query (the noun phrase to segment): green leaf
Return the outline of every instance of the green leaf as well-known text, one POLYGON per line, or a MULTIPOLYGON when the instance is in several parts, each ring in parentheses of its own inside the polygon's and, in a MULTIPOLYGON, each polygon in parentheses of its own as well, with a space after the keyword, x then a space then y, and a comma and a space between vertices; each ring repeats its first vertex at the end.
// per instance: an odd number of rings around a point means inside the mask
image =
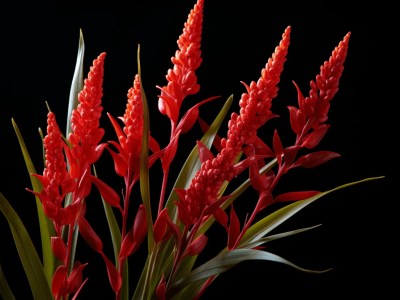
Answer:
POLYGON ((249 248, 249 249, 257 247, 268 242, 286 237, 296 234, 313 229, 320 226, 320 224, 314 226, 298 229, 286 232, 268 236, 260 239, 253 243, 249 243, 245 245, 245 248, 249 248))
POLYGON ((147 237, 148 243, 148 249, 153 249, 154 244, 153 227, 152 215, 151 211, 150 192, 149 178, 148 157, 149 147, 148 143, 149 137, 149 116, 147 99, 145 93, 141 76, 140 51, 140 44, 138 47, 137 54, 138 74, 139 78, 143 107, 143 125, 142 146, 140 158, 140 189, 143 203, 145 207, 146 211, 146 215, 148 223, 148 233, 147 237))
POLYGON ((282 208, 276 211, 265 217, 253 225, 247 230, 238 246, 239 248, 246 247, 247 244, 256 242, 285 221, 305 207, 323 196, 338 190, 360 183, 378 179, 382 178, 384 177, 371 177, 373 178, 368 178, 354 182, 348 183, 318 194, 305 200, 297 201, 282 208))
POLYGON ((2 193, 0 193, 0 209, 7 220, 10 227, 17 250, 29 283, 34 300, 41 300, 52 299, 52 296, 49 285, 40 260, 33 243, 25 227, 17 214, 2 193))
MULTIPOLYGON (((43 266, 47 279, 49 285, 51 285, 52 278, 55 268, 55 259, 51 249, 51 236, 54 236, 55 234, 54 228, 52 223, 47 217, 44 213, 42 205, 39 198, 35 196, 39 223, 41 240, 42 252, 43 266)), ((19 143, 25 162, 29 175, 37 173, 35 169, 33 164, 21 133, 15 121, 12 118, 12 124, 16 133, 19 143)), ((30 176, 33 191, 38 192, 38 193, 42 190, 42 186, 39 180, 35 176, 30 176)))
MULTIPOLYGON (((101 195, 103 206, 105 213, 108 225, 110 232, 111 239, 113 247, 115 265, 119 264, 118 263, 118 256, 120 251, 121 243, 121 233, 115 215, 111 206, 105 201, 101 195)), ((120 294, 122 299, 128 299, 129 293, 129 279, 128 266, 128 262, 126 259, 123 266, 123 278, 121 290, 120 294)), ((94 174, 97 178, 97 173, 95 168, 93 165, 94 174)))
POLYGON ((7 281, 0 265, 0 295, 2 299, 13 300, 15 300, 15 297, 7 281))
POLYGON ((69 101, 67 117, 66 136, 67 138, 71 130, 71 117, 73 109, 77 108, 78 102, 78 96, 80 92, 83 88, 84 80, 84 73, 83 64, 85 48, 82 30, 80 29, 79 41, 77 58, 74 72, 73 79, 71 85, 69 97, 69 101))
POLYGON ((174 283, 171 288, 171 292, 178 291, 189 284, 215 276, 217 276, 227 271, 239 263, 248 260, 262 260, 282 263, 304 272, 315 273, 321 273, 329 271, 330 269, 318 271, 319 270, 311 270, 302 268, 287 260, 279 256, 272 253, 260 250, 250 249, 235 249, 228 252, 223 251, 218 255, 192 271, 188 275, 174 283))

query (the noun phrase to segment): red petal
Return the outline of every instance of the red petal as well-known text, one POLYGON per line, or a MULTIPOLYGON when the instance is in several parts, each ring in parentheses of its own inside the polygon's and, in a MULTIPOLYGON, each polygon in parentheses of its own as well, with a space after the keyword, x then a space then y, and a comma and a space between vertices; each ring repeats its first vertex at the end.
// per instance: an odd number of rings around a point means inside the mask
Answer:
POLYGON ((321 193, 318 191, 299 191, 295 192, 289 192, 281 194, 275 197, 274 201, 277 202, 295 201, 302 200, 309 198, 315 195, 321 193))
POLYGON ((122 177, 126 176, 128 167, 126 160, 123 158, 121 154, 119 154, 112 150, 108 148, 107 148, 113 159, 114 163, 114 167, 115 171, 118 175, 122 177))
POLYGON ((234 246, 236 242, 240 232, 240 222, 236 213, 233 207, 233 205, 231 205, 230 216, 230 221, 228 233, 228 249, 232 249, 234 246))
POLYGON ((123 239, 119 255, 119 259, 122 261, 128 257, 133 253, 134 241, 134 239, 133 230, 130 230, 125 236, 123 239))
POLYGON ((117 193, 108 185, 96 177, 92 175, 91 177, 91 181, 95 184, 104 200, 112 206, 117 207, 121 206, 120 205, 120 199, 117 193))
POLYGON ((112 262, 110 261, 104 253, 101 253, 104 261, 106 265, 109 281, 112 288, 115 293, 117 293, 120 289, 122 284, 122 280, 120 275, 119 273, 112 262))
POLYGON ((51 237, 51 245, 53 253, 56 258, 62 262, 64 262, 65 258, 66 258, 67 248, 62 238, 60 237, 53 237, 55 236, 51 237))
MULTIPOLYGON (((221 144, 221 138, 220 136, 216 134, 213 141, 213 145, 219 153, 222 149, 221 144)), ((201 117, 198 117, 198 121, 201 128, 203 132, 204 133, 208 132, 209 126, 201 117)))
POLYGON ((66 287, 67 282, 67 278, 68 274, 66 266, 63 265, 58 267, 54 273, 52 280, 52 293, 55 299, 61 299, 64 295, 65 297, 67 285, 66 287))
POLYGON ((273 140, 273 146, 274 152, 279 164, 283 163, 282 162, 283 148, 280 137, 279 136, 277 130, 274 131, 273 140))
POLYGON ((199 114, 199 110, 198 107, 194 106, 186 112, 186 113, 180 121, 177 127, 177 130, 181 130, 182 133, 185 133, 189 131, 193 126, 196 121, 199 114))
POLYGON ((145 206, 142 203, 139 207, 138 211, 135 218, 133 227, 134 239, 135 243, 133 251, 137 251, 135 250, 140 246, 147 234, 147 222, 145 206))
POLYGON ((178 215, 180 220, 185 226, 189 227, 192 223, 192 221, 189 213, 183 203, 179 201, 176 201, 175 203, 178 209, 178 215))
POLYGON ((227 213, 220 207, 218 207, 213 211, 213 215, 218 223, 219 223, 225 228, 227 228, 228 218, 227 213))
POLYGON ((199 154, 199 156, 201 163, 204 163, 206 161, 214 158, 214 156, 210 150, 200 141, 197 141, 197 146, 199 154))
POLYGON ((163 275, 158 285, 157 284, 156 293, 157 300, 163 300, 167 299, 165 297, 166 287, 166 283, 164 275, 163 275))
POLYGON ((192 256, 197 255, 202 252, 202 251, 205 247, 207 243, 208 239, 204 234, 202 234, 190 243, 185 252, 185 255, 192 256))
POLYGON ((87 220, 82 216, 81 216, 78 221, 79 227, 79 231, 83 238, 90 247, 97 252, 102 252, 102 246, 103 248, 102 242, 100 238, 95 232, 87 220))
POLYGON ((67 291, 67 293, 71 294, 76 292, 80 287, 82 283, 83 278, 82 273, 83 269, 87 266, 87 262, 86 264, 82 264, 78 262, 76 262, 70 275, 67 282, 68 286, 67 291))
POLYGON ((167 227, 167 221, 166 219, 168 216, 167 208, 164 208, 160 213, 157 218, 155 222, 153 227, 154 237, 155 242, 158 243, 161 241, 165 234, 167 227))
POLYGON ((323 124, 316 130, 312 132, 305 137, 301 146, 306 148, 311 149, 317 146, 325 135, 330 126, 326 124, 323 124))
POLYGON ((162 167, 164 171, 166 171, 170 165, 176 154, 178 143, 180 132, 179 130, 174 137, 165 149, 163 156, 161 157, 162 167))
POLYGON ((300 157, 292 166, 293 167, 299 167, 312 168, 320 165, 330 160, 341 156, 341 155, 335 152, 327 151, 317 151, 300 157))
POLYGON ((125 135, 119 124, 115 118, 114 119, 110 113, 107 113, 107 115, 109 118, 115 131, 118 138, 122 136, 126 136, 125 135))

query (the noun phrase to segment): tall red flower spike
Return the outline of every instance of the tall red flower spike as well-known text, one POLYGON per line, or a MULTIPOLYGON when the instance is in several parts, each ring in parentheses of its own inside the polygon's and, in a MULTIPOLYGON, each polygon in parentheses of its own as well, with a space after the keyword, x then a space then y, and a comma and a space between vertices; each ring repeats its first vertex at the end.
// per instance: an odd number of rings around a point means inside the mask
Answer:
POLYGON ((179 49, 171 59, 172 63, 174 64, 173 69, 169 69, 166 78, 168 82, 167 86, 161 87, 161 94, 159 98, 158 106, 161 113, 168 116, 172 123, 176 125, 178 120, 180 108, 183 100, 186 96, 195 94, 199 91, 200 86, 197 82, 197 78, 195 71, 200 65, 202 61, 200 48, 201 44, 201 38, 203 18, 203 14, 204 0, 198 0, 196 4, 189 14, 187 21, 185 22, 183 32, 177 41, 179 49))
POLYGON ((310 81, 310 91, 307 97, 303 96, 298 86, 295 84, 298 94, 298 102, 299 108, 289 106, 291 127, 293 132, 297 134, 297 145, 307 148, 314 148, 320 141, 330 126, 324 123, 328 120, 328 114, 330 106, 330 102, 338 90, 339 82, 341 76, 344 68, 344 63, 347 55, 348 45, 350 37, 350 32, 349 32, 332 52, 331 57, 320 66, 320 73, 316 77, 315 81, 310 81), (309 133, 310 129, 313 132, 309 133))
POLYGON ((64 208, 64 199, 67 193, 71 192, 75 186, 75 181, 69 177, 64 152, 65 145, 63 141, 61 132, 57 124, 55 116, 53 112, 49 112, 47 116, 47 135, 43 138, 43 143, 45 151, 45 167, 42 175, 32 174, 42 182, 43 189, 40 193, 36 193, 40 199, 47 217, 53 220, 56 230, 59 231, 62 225, 71 224, 77 219, 78 210, 71 207, 64 208))
POLYGON ((72 145, 72 153, 75 159, 78 160, 81 167, 78 176, 82 175, 84 170, 88 164, 93 164, 99 157, 103 148, 104 147, 97 147, 104 134, 104 129, 99 127, 100 123, 100 119, 103 108, 101 105, 101 101, 103 93, 102 84, 103 84, 105 52, 103 52, 94 60, 87 77, 84 82, 84 88, 79 94, 78 98, 79 102, 77 108, 73 110, 71 117, 71 127, 72 131, 69 136, 69 140, 72 145))
POLYGON ((218 191, 225 180, 230 181, 235 174, 233 165, 235 158, 239 153, 244 144, 255 137, 257 129, 274 116, 270 110, 272 100, 277 94, 280 77, 286 57, 290 40, 290 32, 291 28, 287 27, 282 36, 282 40, 262 71, 261 76, 257 83, 253 81, 247 88, 247 92, 242 95, 240 102, 240 114, 233 113, 228 124, 228 138, 221 140, 222 149, 215 158, 211 158, 203 162, 200 169, 196 174, 186 192, 181 194, 180 200, 190 216, 192 223, 196 222, 206 208, 218 199, 218 191))
POLYGON ((140 156, 142 144, 143 126, 143 107, 141 93, 140 83, 138 74, 134 79, 133 86, 129 89, 128 94, 128 101, 126 107, 125 113, 122 119, 125 125, 123 129, 124 134, 119 137, 120 144, 127 154, 131 154, 135 156, 140 156))

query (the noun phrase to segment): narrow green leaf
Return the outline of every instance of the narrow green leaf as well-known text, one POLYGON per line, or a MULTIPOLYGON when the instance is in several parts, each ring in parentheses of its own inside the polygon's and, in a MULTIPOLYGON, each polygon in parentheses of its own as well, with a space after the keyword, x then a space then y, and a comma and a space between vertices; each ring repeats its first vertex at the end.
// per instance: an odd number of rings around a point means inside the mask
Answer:
POLYGON ((82 30, 80 29, 79 41, 77 58, 74 72, 73 79, 71 85, 69 97, 68 111, 67 115, 66 136, 67 138, 71 130, 71 117, 73 109, 77 108, 78 100, 78 95, 83 88, 84 72, 83 63, 85 48, 82 30))
POLYGON ((148 233, 147 237, 148 243, 148 249, 153 249, 154 243, 153 229, 153 225, 151 209, 149 175, 148 160, 149 144, 148 146, 149 134, 149 116, 147 99, 144 91, 142 79, 141 75, 140 52, 140 44, 137 51, 138 76, 139 76, 140 85, 143 107, 143 125, 142 146, 140 158, 140 189, 143 203, 146 209, 146 213, 148 224, 148 233))
POLYGON ((49 285, 44 272, 42 264, 31 239, 26 229, 15 210, 12 207, 2 193, 0 193, 0 209, 7 220, 10 227, 17 250, 29 283, 34 300, 41 300, 52 299, 52 296, 49 285))
MULTIPOLYGON (((39 198, 35 196, 36 202, 40 231, 42 250, 42 256, 44 272, 45 272, 48 283, 50 286, 55 266, 55 259, 51 249, 51 236, 55 235, 54 228, 52 222, 48 219, 44 213, 42 205, 39 198)), ((16 133, 26 166, 30 177, 32 188, 35 192, 39 192, 42 190, 42 186, 40 182, 37 178, 30 175, 37 173, 35 169, 21 133, 14 119, 12 119, 12 124, 16 133)))
POLYGON ((0 265, 0 295, 2 299, 13 300, 15 300, 15 297, 7 281, 0 265))
MULTIPOLYGON (((118 263, 118 256, 120 251, 121 243, 121 233, 113 210, 111 206, 104 200, 102 196, 101 197, 107 221, 110 232, 111 239, 113 247, 115 265, 119 264, 118 263)), ((121 290, 121 299, 128 299, 129 295, 129 279, 128 266, 128 262, 126 259, 123 268, 123 278, 121 290)), ((94 174, 97 178, 97 173, 95 168, 93 165, 94 174)))
POLYGON ((251 249, 259 246, 268 242, 286 237, 300 233, 306 231, 313 229, 320 226, 320 224, 314 226, 298 229, 277 234, 264 237, 260 239, 255 242, 246 244, 245 247, 246 248, 251 249))
POLYGON ((256 242, 285 221, 305 207, 321 197, 338 190, 360 183, 378 179, 383 178, 384 177, 371 177, 373 178, 368 178, 354 182, 348 183, 318 194, 305 200, 297 201, 282 208, 272 213, 259 221, 253 225, 247 230, 242 239, 238 247, 246 247, 247 244, 256 242))
POLYGON ((282 263, 304 272, 315 273, 320 273, 329 271, 330 269, 320 271, 316 270, 311 270, 302 268, 291 262, 279 256, 272 253, 260 250, 250 249, 235 249, 228 252, 223 251, 218 255, 197 268, 183 278, 174 283, 171 288, 171 292, 178 291, 187 285, 197 281, 207 279, 213 276, 217 276, 227 271, 239 263, 248 260, 262 260, 282 263))

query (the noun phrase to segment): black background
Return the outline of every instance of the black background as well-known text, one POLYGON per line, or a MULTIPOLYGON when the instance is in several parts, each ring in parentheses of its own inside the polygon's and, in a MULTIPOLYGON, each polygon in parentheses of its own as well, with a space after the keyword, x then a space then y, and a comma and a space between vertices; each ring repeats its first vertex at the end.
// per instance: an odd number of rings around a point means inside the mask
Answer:
MULTIPOLYGON (((318 275, 302 273, 285 265, 269 262, 245 262, 217 278, 204 295, 204 299, 249 299, 288 298, 339 299, 345 296, 360 298, 374 295, 380 300, 394 294, 393 280, 396 274, 394 243, 397 238, 395 208, 399 197, 391 189, 395 182, 394 173, 397 157, 395 151, 397 136, 396 108, 398 104, 398 76, 395 21, 392 16, 394 8, 384 2, 349 6, 349 2, 301 1, 290 3, 282 1, 268 2, 249 0, 243 2, 205 0, 202 47, 203 63, 198 72, 201 93, 185 100, 182 110, 207 97, 220 94, 221 98, 201 108, 203 118, 211 122, 227 97, 234 94, 233 110, 237 110, 240 94, 245 91, 240 81, 248 83, 259 78, 262 69, 278 43, 285 28, 290 25, 292 29, 288 58, 281 78, 280 91, 272 109, 281 117, 270 122, 260 135, 271 145, 271 131, 276 127, 287 144, 294 140, 290 133, 286 105, 296 105, 296 92, 291 80, 295 81, 306 95, 311 80, 319 73, 319 68, 342 38, 351 30, 349 50, 338 93, 333 100, 328 123, 332 125, 319 149, 339 152, 342 156, 314 170, 296 170, 281 181, 278 191, 309 189, 327 190, 338 185, 368 177, 386 175, 385 179, 361 184, 332 194, 317 201, 280 227, 281 231, 322 224, 314 230, 271 243, 267 249, 305 268, 316 269, 334 268, 330 272, 318 275)), ((92 61, 102 52, 106 52, 103 110, 119 117, 124 112, 127 92, 137 71, 136 52, 140 43, 143 83, 148 97, 152 135, 164 146, 167 142, 169 121, 157 111, 157 85, 165 85, 165 73, 171 66, 170 58, 177 48, 176 44, 194 0, 145 1, 132 0, 128 2, 115 1, 106 4, 81 2, 50 2, 32 5, 15 5, 0 13, 1 55, 0 108, 1 173, 0 190, 17 211, 38 247, 37 216, 33 197, 24 189, 29 186, 29 179, 11 122, 12 117, 20 128, 37 169, 41 170, 41 143, 37 128, 46 128, 46 101, 57 116, 61 129, 65 128, 69 91, 75 65, 79 33, 82 28, 85 44, 85 75, 92 61)), ((29 299, 29 288, 5 219, 0 217, 0 263, 17 299, 29 299)), ((106 277, 98 276, 105 273, 105 267, 97 254, 82 255, 81 262, 92 261, 84 272, 90 278, 80 298, 91 299, 98 295, 113 299, 106 277)), ((173 174, 177 174, 179 166, 200 136, 197 126, 182 138, 180 151, 173 174)), ((210 257, 226 242, 223 230, 216 229, 210 233, 209 247, 204 258, 210 257)), ((98 231, 105 232, 101 207, 94 199, 89 215, 98 231)), ((111 166, 109 157, 103 155, 104 181, 111 182, 116 179, 106 170, 111 166)), ((105 139, 114 139, 108 119, 104 117, 102 125, 107 131, 105 139)), ((157 173, 151 180, 157 200, 157 173)), ((251 199, 244 198, 241 208, 246 209, 251 199)), ((87 253, 87 247, 81 242, 82 253, 87 253)))

